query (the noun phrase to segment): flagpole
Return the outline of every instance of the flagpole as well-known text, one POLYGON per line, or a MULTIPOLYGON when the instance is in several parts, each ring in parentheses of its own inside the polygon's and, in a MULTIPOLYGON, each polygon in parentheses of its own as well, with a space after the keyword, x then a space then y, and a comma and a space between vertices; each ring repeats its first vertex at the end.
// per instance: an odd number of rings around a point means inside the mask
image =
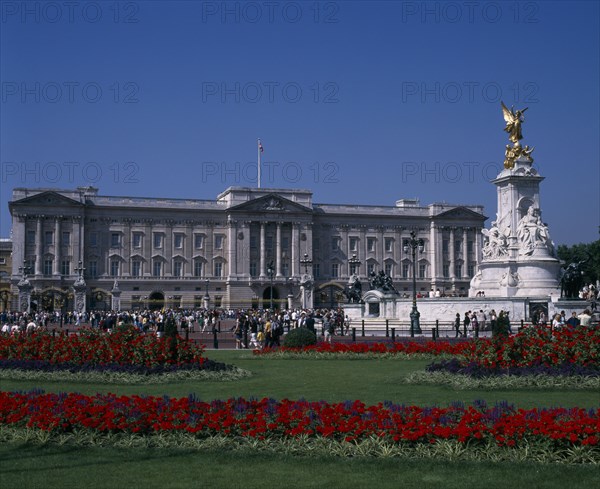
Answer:
POLYGON ((260 137, 257 141, 257 150, 258 154, 257 167, 257 178, 258 188, 261 188, 261 148, 260 137))

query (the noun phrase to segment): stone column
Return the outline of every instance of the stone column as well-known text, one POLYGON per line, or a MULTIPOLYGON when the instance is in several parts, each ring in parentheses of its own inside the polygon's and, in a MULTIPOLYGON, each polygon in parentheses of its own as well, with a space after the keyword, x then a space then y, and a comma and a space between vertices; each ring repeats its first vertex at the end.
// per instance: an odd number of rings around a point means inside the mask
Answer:
POLYGON ((173 224, 171 220, 167 220, 165 228, 166 231, 165 234, 163 246, 164 252, 165 264, 164 276, 172 276, 173 272, 173 224))
POLYGON ((61 240, 61 235, 60 237, 61 230, 60 221, 61 217, 56 215, 55 220, 54 243, 54 256, 53 271, 53 275, 60 276, 61 272, 61 262, 60 264, 61 256, 60 250, 61 240))
POLYGON ((478 273, 477 272, 479 262, 480 264, 481 258, 480 254, 481 246, 481 230, 475 226, 474 231, 474 261, 475 265, 474 274, 478 273))
POLYGON ((43 269, 42 270, 43 252, 43 235, 42 237, 43 229, 42 222, 43 216, 38 216, 36 224, 36 240, 35 247, 36 251, 35 272, 36 276, 42 275, 43 269))
POLYGON ((77 216, 72 217, 72 226, 73 234, 71 247, 73 251, 72 253, 73 259, 73 263, 76 264, 81 261, 85 260, 81 253, 82 249, 81 243, 81 219, 77 216))
POLYGON ((259 245, 260 255, 259 267, 260 271, 260 278, 265 278, 266 276, 266 237, 265 239, 266 229, 265 230, 266 225, 265 222, 260 222, 260 241, 259 245))
POLYGON ((461 271, 461 278, 464 279, 469 275, 467 275, 468 261, 468 242, 467 244, 468 236, 468 228, 464 226, 463 231, 463 241, 462 245, 463 249, 463 267, 461 271))
POLYGON ((436 238, 437 240, 436 224, 432 221, 430 224, 430 248, 429 252, 431 263, 431 288, 435 289, 436 285, 437 271, 437 262, 438 262, 436 254, 437 252, 437 245, 436 238))
POLYGON ((450 227, 449 250, 449 256, 450 278, 453 282, 455 279, 455 227, 450 227))
POLYGON ((193 229, 193 225, 191 221, 186 221, 185 231, 184 248, 184 255, 185 259, 184 266, 184 277, 193 277, 193 265, 194 267, 193 259, 194 237, 193 229))
POLYGON ((291 276, 294 277, 298 274, 299 257, 298 256, 299 239, 298 228, 298 223, 294 222, 292 225, 291 250, 291 276))
POLYGON ((277 221, 276 226, 276 277, 278 278, 282 277, 281 264, 282 264, 281 253, 281 233, 282 223, 277 221))
POLYGON ((227 245, 228 273, 228 277, 237 276, 237 259, 236 261, 237 253, 237 223, 232 220, 228 220, 228 241, 227 245))

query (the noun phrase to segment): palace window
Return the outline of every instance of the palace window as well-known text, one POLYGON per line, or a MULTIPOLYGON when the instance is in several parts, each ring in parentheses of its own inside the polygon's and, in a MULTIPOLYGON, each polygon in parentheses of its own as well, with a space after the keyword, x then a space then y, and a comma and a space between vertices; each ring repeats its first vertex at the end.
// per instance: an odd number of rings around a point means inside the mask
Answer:
POLYGON ((177 249, 182 249, 183 247, 184 235, 180 233, 178 233, 174 235, 174 248, 177 249))
POLYGON ((367 251, 372 252, 376 251, 375 250, 375 248, 376 238, 372 237, 368 237, 367 240, 367 251))
POLYGON ((45 246, 49 246, 53 244, 54 239, 54 235, 53 231, 45 231, 44 236, 44 244, 45 246))
POLYGON ((91 232, 89 235, 89 245, 94 247, 97 246, 98 246, 98 233, 96 232, 91 232))
POLYGON ((194 248, 197 249, 202 249, 203 247, 204 240, 204 236, 201 234, 195 234, 194 237, 194 248))
POLYGON ((469 264, 467 268, 467 271, 468 277, 473 277, 475 273, 475 265, 473 264, 469 264))
POLYGON ((71 233, 68 231, 64 231, 62 232, 61 245, 64 246, 70 246, 70 241, 71 233))
POLYGON ((162 261, 158 260, 154 260, 153 263, 153 276, 156 277, 161 277, 162 275, 162 261))
POLYGON ((462 278, 462 264, 455 264, 455 277, 458 279, 462 278))
POLYGON ((219 249, 217 250, 223 249, 224 236, 222 235, 216 235, 215 238, 215 249, 219 249))
POLYGON ((313 266, 313 275, 315 279, 321 278, 320 277, 320 264, 318 263, 314 263, 313 266))
POLYGON ((349 251, 353 252, 357 252, 358 250, 358 238, 356 237, 350 237, 349 240, 349 251))
POLYGON ((257 269, 257 263, 253 261, 254 262, 250 262, 250 270, 249 270, 251 278, 252 277, 256 277, 258 276, 257 269))
POLYGON ((158 232, 154 232, 156 233, 153 233, 153 246, 155 249, 159 249, 163 247, 163 234, 158 232))
POLYGON ((180 260, 175 260, 173 264, 173 276, 178 277, 182 277, 183 275, 183 262, 180 260))
POLYGON ((142 247, 142 233, 140 232, 134 232, 133 235, 132 243, 132 247, 138 249, 142 247))
POLYGON ((445 278, 449 278, 450 276, 450 268, 449 264, 445 263, 444 265, 443 263, 443 277, 445 278))
POLYGON ((214 276, 217 277, 222 277, 223 269, 223 263, 219 261, 218 261, 214 263, 214 276))
POLYGON ((331 238, 331 250, 334 251, 339 251, 340 247, 340 237, 336 236, 335 236, 331 238))
POLYGON ((68 260, 62 260, 61 263, 61 275, 70 275, 70 261, 68 260))
POLYGON ((121 246, 121 234, 119 233, 111 233, 111 247, 113 248, 117 248, 121 246))
POLYGON ((26 245, 35 245, 35 241, 36 233, 34 230, 28 230, 26 234, 26 245))
POLYGON ((339 264, 337 263, 332 263, 331 266, 331 277, 334 278, 338 278, 339 276, 339 264))
POLYGON ((385 274, 391 277, 393 273, 393 263, 386 263, 385 266, 385 274))
POLYGON ((197 277, 201 277, 202 275, 203 267, 203 263, 201 260, 197 259, 195 260, 194 261, 194 276, 197 277))
POLYGON ((93 260, 88 262, 87 271, 90 277, 92 278, 96 278, 98 274, 97 267, 97 261, 93 260))
POLYGON ((52 275, 53 261, 52 259, 45 259, 43 265, 43 274, 47 276, 52 275))
POLYGON ((374 273, 375 269, 375 264, 373 263, 368 263, 367 266, 367 275, 371 275, 371 273, 374 273))
POLYGON ((390 237, 386 237, 384 241, 385 249, 386 252, 392 252, 393 250, 393 238, 390 237))
POLYGON ((119 260, 113 259, 110 263, 110 275, 111 277, 115 277, 119 276, 119 260))
POLYGON ((141 275, 141 261, 139 260, 133 260, 131 266, 131 275, 135 277, 140 277, 141 275))
POLYGON ((420 263, 419 266, 419 278, 424 279, 422 278, 426 278, 427 266, 426 264, 422 263, 420 263))

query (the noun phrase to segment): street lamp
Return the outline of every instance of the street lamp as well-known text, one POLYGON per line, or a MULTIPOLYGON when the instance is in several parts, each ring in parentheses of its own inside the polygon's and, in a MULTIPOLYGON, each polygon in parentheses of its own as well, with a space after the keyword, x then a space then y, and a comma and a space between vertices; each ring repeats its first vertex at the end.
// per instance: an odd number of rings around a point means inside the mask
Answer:
POLYGON ((275 272, 273 264, 273 261, 270 261, 267 268, 267 273, 270 279, 270 310, 273 310, 273 277, 275 272))
POLYGON ((418 312, 416 300, 416 253, 418 248, 419 253, 423 252, 424 247, 424 243, 423 239, 417 239, 414 231, 411 231, 410 238, 405 241, 403 248, 405 253, 412 249, 413 274, 413 298, 412 309, 410 315, 411 324, 410 329, 411 338, 416 334, 422 334, 419 321, 420 313, 418 312))
POLYGON ((300 259, 300 264, 304 266, 304 272, 307 276, 308 272, 308 268, 312 265, 312 259, 310 259, 308 254, 304 252, 303 259, 300 259))

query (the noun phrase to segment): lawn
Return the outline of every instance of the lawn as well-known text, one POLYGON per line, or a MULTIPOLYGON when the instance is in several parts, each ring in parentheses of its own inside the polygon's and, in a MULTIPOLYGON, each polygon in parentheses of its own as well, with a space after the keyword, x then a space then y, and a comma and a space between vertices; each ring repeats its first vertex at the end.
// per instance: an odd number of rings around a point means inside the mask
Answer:
MULTIPOLYGON (((305 458, 271 454, 223 451, 215 452, 194 452, 179 450, 120 449, 95 447, 77 448, 66 446, 36 446, 11 443, 0 445, 0 485, 3 489, 47 487, 66 488, 86 485, 89 489, 111 487, 215 487, 265 488, 286 485, 293 487, 439 487, 450 488, 526 486, 532 487, 596 487, 600 485, 600 472, 597 467, 463 462, 448 462, 424 460, 305 458)), ((1 390, 28 390, 35 387, 51 391, 77 391, 82 393, 111 392, 126 394, 185 396, 191 393, 204 400, 244 396, 336 401, 359 399, 369 404, 387 400, 408 404, 445 405, 458 400, 468 402, 481 398, 490 403, 505 400, 525 408, 539 406, 563 406, 598 407, 600 394, 590 391, 550 389, 545 390, 457 391, 444 387, 406 385, 402 379, 411 372, 423 369, 428 362, 424 360, 377 359, 363 360, 300 360, 253 357, 251 351, 208 351, 208 358, 233 364, 254 372, 251 378, 229 382, 189 382, 166 385, 118 385, 2 380, 1 390)))

